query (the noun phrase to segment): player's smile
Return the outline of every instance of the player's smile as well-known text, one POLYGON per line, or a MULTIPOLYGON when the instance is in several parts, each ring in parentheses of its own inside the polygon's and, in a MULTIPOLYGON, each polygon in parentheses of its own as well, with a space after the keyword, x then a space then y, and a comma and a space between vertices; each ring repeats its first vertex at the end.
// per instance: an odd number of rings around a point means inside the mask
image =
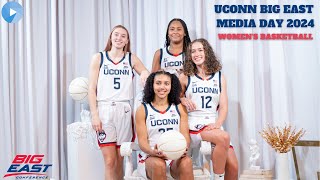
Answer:
POLYGON ((125 30, 121 28, 117 28, 117 30, 116 28, 112 34, 112 43, 115 47, 119 48, 123 48, 128 42, 128 36, 126 30, 125 30))
POLYGON ((156 95, 160 98, 166 98, 170 92, 171 88, 171 80, 169 76, 167 75, 160 74, 160 75, 155 76, 154 81, 154 91, 156 95))
POLYGON ((205 55, 203 45, 201 44, 202 43, 196 42, 192 44, 192 48, 191 52, 192 60, 196 65, 200 65, 204 63, 205 59, 205 55))
POLYGON ((173 21, 170 26, 168 32, 169 37, 171 41, 177 42, 183 40, 183 38, 185 34, 182 24, 178 21, 173 21))

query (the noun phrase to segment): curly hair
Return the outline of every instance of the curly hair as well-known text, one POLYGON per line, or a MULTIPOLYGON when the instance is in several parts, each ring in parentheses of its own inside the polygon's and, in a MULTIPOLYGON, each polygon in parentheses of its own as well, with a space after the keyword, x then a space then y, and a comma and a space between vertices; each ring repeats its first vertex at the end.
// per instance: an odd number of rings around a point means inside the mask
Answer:
POLYGON ((183 52, 186 52, 189 44, 191 42, 187 26, 185 22, 181 19, 177 18, 173 18, 175 19, 172 19, 169 23, 167 27, 166 36, 165 47, 168 47, 170 45, 170 41, 171 43, 168 33, 169 35, 169 28, 172 22, 177 21, 181 23, 184 31, 185 35, 183 39, 183 52))
POLYGON ((192 59, 192 45, 197 42, 201 43, 203 46, 204 51, 205 55, 205 59, 204 64, 205 70, 207 75, 218 72, 219 71, 222 69, 222 66, 220 62, 216 56, 215 52, 214 52, 212 47, 206 39, 200 38, 202 39, 197 39, 191 42, 187 50, 185 62, 183 67, 183 71, 185 75, 190 76, 195 75, 197 72, 197 68, 195 64, 192 59))
POLYGON ((180 100, 181 86, 180 82, 176 75, 172 74, 169 73, 162 70, 156 72, 154 72, 150 74, 146 81, 146 84, 144 88, 144 93, 143 102, 147 103, 151 103, 154 100, 155 94, 153 86, 154 84, 154 80, 157 75, 165 75, 170 77, 171 81, 171 89, 169 94, 168 95, 168 100, 169 104, 173 104, 177 105, 180 104, 180 100))

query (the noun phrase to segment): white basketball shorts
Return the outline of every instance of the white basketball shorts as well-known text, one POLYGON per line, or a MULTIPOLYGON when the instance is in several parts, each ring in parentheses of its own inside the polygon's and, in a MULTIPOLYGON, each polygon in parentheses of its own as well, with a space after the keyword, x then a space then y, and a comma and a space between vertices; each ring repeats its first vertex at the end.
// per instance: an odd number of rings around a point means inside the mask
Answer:
POLYGON ((97 132, 97 140, 100 147, 107 146, 115 146, 120 147, 121 143, 126 142, 133 142, 135 137, 134 132, 132 112, 131 106, 129 102, 98 102, 98 110, 100 119, 102 122, 102 126, 103 132, 97 132))

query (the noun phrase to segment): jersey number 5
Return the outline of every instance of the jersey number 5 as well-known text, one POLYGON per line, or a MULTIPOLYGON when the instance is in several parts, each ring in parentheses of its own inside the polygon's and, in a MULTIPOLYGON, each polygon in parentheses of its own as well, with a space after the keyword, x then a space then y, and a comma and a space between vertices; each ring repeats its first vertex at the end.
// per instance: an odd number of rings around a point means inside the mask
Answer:
POLYGON ((114 78, 114 89, 120 89, 120 81, 119 83, 120 79, 121 78, 114 78))

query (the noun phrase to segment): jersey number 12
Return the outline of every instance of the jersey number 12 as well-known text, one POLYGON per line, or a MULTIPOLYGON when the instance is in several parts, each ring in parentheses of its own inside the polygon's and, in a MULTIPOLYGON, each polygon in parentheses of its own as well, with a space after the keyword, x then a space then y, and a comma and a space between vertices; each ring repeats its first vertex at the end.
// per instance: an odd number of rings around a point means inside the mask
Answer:
POLYGON ((209 105, 209 104, 212 99, 212 98, 213 97, 209 96, 204 97, 206 96, 201 96, 202 102, 202 108, 209 108, 213 107, 209 105))

